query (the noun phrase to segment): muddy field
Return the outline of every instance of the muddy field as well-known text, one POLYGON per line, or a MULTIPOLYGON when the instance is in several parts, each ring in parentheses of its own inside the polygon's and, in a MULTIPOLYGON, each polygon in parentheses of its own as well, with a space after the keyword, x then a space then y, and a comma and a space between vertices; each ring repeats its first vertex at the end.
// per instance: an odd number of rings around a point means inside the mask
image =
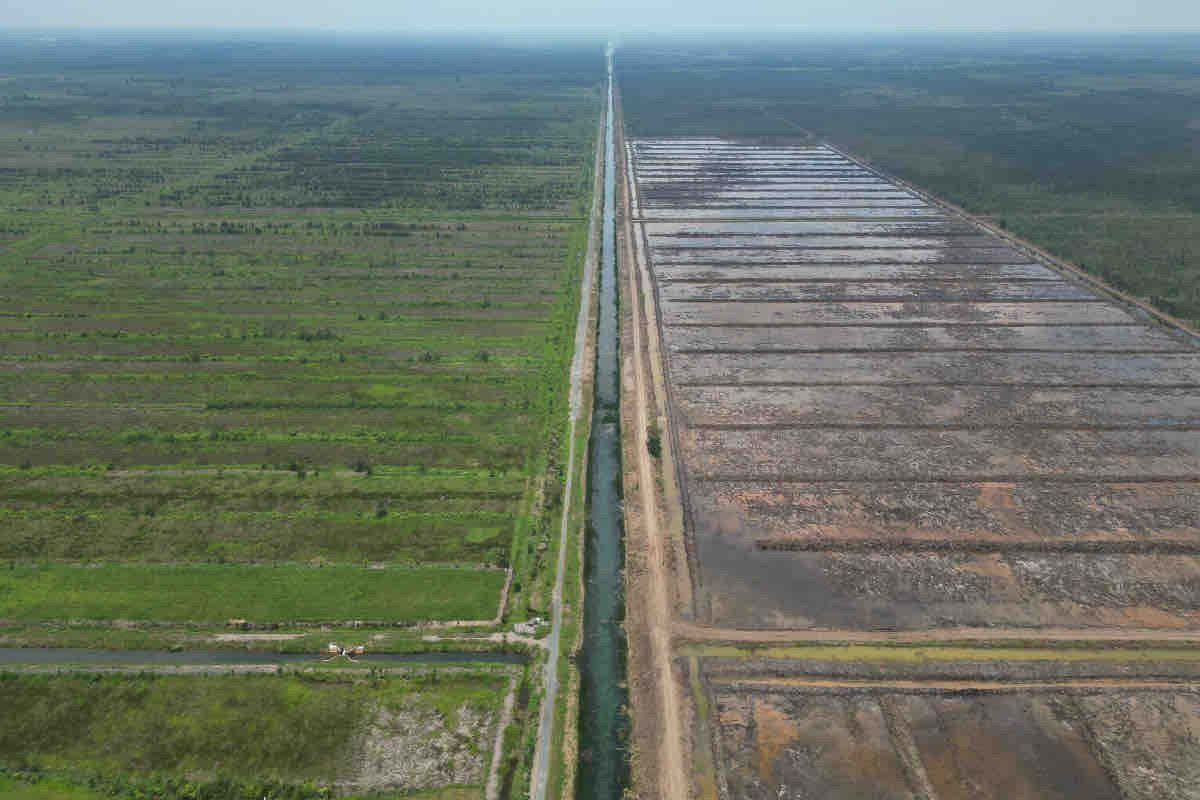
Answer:
POLYGON ((920 657, 877 648, 861 661, 833 656, 803 658, 784 650, 699 658, 692 680, 703 688, 707 713, 704 736, 713 752, 711 780, 722 796, 741 798, 1065 798, 1140 800, 1199 797, 1196 753, 1200 742, 1200 699, 1195 686, 1200 661, 1166 650, 1125 661, 1106 655, 1095 661, 1079 651, 1056 660, 1053 653, 1030 651, 1025 659, 1003 661, 987 649, 947 654, 958 659, 921 661, 920 657))
POLYGON ((1154 645, 1154 636, 1193 636, 1200 627, 1200 349, 1197 339, 824 146, 758 146, 714 139, 632 141, 632 208, 639 251, 652 279, 690 586, 682 585, 675 674, 692 707, 693 794, 705 798, 1033 799, 1192 800, 1200 797, 1200 662, 1193 648, 1154 645), (953 636, 972 636, 975 648, 946 646, 953 636))
POLYGON ((1200 663, 1188 649, 999 648, 992 646, 931 651, 870 645, 859 648, 809 646, 738 648, 722 645, 686 646, 691 665, 679 661, 679 675, 688 675, 699 712, 698 742, 713 755, 696 761, 708 764, 708 798, 924 798, 930 800, 957 798, 1110 798, 1120 800, 1199 797, 1196 753, 1200 750, 1200 699, 1196 685, 1200 663))
POLYGON ((735 692, 720 687, 714 692, 720 785, 733 797, 746 798, 941 798, 1088 798, 1092 800, 1154 800, 1165 797, 1194 797, 1199 776, 1193 756, 1200 699, 1189 690, 1106 691, 1086 689, 1021 692, 981 690, 938 692, 792 686, 764 686, 735 692))
POLYGON ((1040 261, 1036 256, 825 147, 752 146, 714 139, 638 140, 630 144, 642 252, 654 276, 674 432, 679 457, 697 622, 720 627, 924 630, 958 626, 1200 628, 1200 349, 1194 339, 1040 261))

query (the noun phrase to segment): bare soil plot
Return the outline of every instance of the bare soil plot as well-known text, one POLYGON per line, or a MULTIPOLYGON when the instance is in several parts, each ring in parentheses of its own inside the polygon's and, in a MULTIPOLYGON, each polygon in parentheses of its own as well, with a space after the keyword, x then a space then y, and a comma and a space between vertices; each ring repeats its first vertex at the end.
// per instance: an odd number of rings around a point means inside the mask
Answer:
POLYGON ((1163 324, 881 177, 874 201, 857 166, 830 148, 745 145, 706 139, 633 142, 633 214, 658 311, 672 458, 678 466, 691 599, 676 630, 692 642, 676 648, 678 688, 692 697, 694 791, 704 798, 1197 798, 1193 765, 1200 757, 1195 688, 1200 672, 1194 649, 1122 642, 1123 636, 1194 635, 1200 622, 1200 348, 1189 333, 1163 324), (996 644, 987 631, 1010 637, 1085 637, 1089 645, 996 644), (977 637, 978 644, 953 647, 940 639, 955 632, 977 637), (888 646, 897 635, 919 644, 888 646))
POLYGON ((998 687, 960 690, 923 689, 893 690, 816 681, 788 686, 713 685, 712 725, 721 793, 731 797, 948 798, 1192 798, 1194 794, 1197 697, 1189 689, 1149 687, 1137 690, 1047 687, 1034 690, 998 687))
POLYGON ((1200 519, 1195 512, 1200 496, 1200 346, 1185 333, 1161 324, 824 146, 755 145, 714 139, 632 141, 634 211, 658 304, 674 441, 677 445, 697 622, 726 627, 930 630, 954 626, 1194 628, 1200 621, 1200 519))

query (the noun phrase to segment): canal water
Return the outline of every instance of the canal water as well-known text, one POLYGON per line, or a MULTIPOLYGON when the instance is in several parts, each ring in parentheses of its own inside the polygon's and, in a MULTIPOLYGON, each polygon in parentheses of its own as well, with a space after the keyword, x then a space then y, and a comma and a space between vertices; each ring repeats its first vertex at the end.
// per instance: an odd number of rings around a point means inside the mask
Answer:
POLYGON ((620 393, 617 269, 615 241, 615 162, 612 51, 608 50, 607 110, 604 147, 603 208, 593 420, 589 442, 588 485, 588 522, 585 546, 585 571, 584 640, 580 666, 582 683, 580 731, 581 751, 577 795, 580 800, 620 800, 628 780, 625 663, 623 572, 624 554, 621 508, 620 393))

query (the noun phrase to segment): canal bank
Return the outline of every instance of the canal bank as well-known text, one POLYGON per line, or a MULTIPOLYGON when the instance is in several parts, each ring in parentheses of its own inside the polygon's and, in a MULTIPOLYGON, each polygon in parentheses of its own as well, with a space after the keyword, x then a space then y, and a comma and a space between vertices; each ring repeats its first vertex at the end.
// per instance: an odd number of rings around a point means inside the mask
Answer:
POLYGON ((584 642, 580 657, 581 688, 580 757, 577 796, 581 800, 613 800, 621 797, 628 782, 625 655, 623 570, 624 552, 621 504, 620 354, 615 212, 616 168, 614 132, 612 50, 607 55, 608 76, 604 150, 604 178, 593 417, 588 454, 588 519, 585 544, 584 642))
POLYGON ((630 716, 630 783, 638 797, 715 797, 716 786, 702 782, 692 785, 690 757, 686 748, 685 721, 694 712, 686 698, 695 688, 679 681, 672 644, 678 613, 690 614, 691 600, 688 557, 685 548, 680 488, 676 481, 677 444, 667 407, 657 301, 640 234, 637 185, 632 179, 633 162, 624 136, 620 89, 614 91, 614 123, 618 184, 618 246, 622 268, 620 276, 622 372, 621 405, 623 472, 623 516, 625 559, 627 676, 630 716))

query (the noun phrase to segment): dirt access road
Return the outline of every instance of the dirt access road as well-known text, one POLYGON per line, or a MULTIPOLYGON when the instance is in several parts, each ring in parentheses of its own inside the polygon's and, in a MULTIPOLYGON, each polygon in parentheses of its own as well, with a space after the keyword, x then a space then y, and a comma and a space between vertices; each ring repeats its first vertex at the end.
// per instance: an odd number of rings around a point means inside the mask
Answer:
POLYGON ((623 183, 620 193, 622 298, 627 313, 623 320, 622 430, 625 436, 625 475, 627 558, 627 626, 630 630, 630 680, 635 709, 639 706, 648 713, 634 712, 635 751, 639 754, 634 779, 641 797, 685 798, 689 793, 684 744, 686 740, 681 703, 673 676, 672 623, 675 616, 671 598, 669 559, 662 504, 658 489, 662 482, 659 470, 649 454, 648 436, 652 427, 657 428, 661 412, 653 405, 649 361, 658 350, 647 341, 654 337, 654 301, 643 265, 637 254, 630 207, 630 185, 623 135, 619 137, 623 183))
MULTIPOLYGON (((601 115, 594 162, 593 202, 589 218, 588 239, 575 334, 575 347, 571 364, 570 385, 570 411, 568 430, 568 455, 555 577, 551 600, 551 630, 545 641, 547 655, 543 673, 543 698, 530 780, 530 800, 546 800, 556 706, 560 690, 558 671, 562 650, 563 599, 567 552, 570 542, 573 497, 576 478, 576 445, 578 424, 582 415, 590 412, 590 397, 584 398, 582 389, 586 374, 594 368, 589 356, 592 336, 589 324, 598 264, 598 242, 604 178, 604 133, 607 116, 601 115)), ((609 91, 611 96, 611 50, 609 54, 609 91)))

